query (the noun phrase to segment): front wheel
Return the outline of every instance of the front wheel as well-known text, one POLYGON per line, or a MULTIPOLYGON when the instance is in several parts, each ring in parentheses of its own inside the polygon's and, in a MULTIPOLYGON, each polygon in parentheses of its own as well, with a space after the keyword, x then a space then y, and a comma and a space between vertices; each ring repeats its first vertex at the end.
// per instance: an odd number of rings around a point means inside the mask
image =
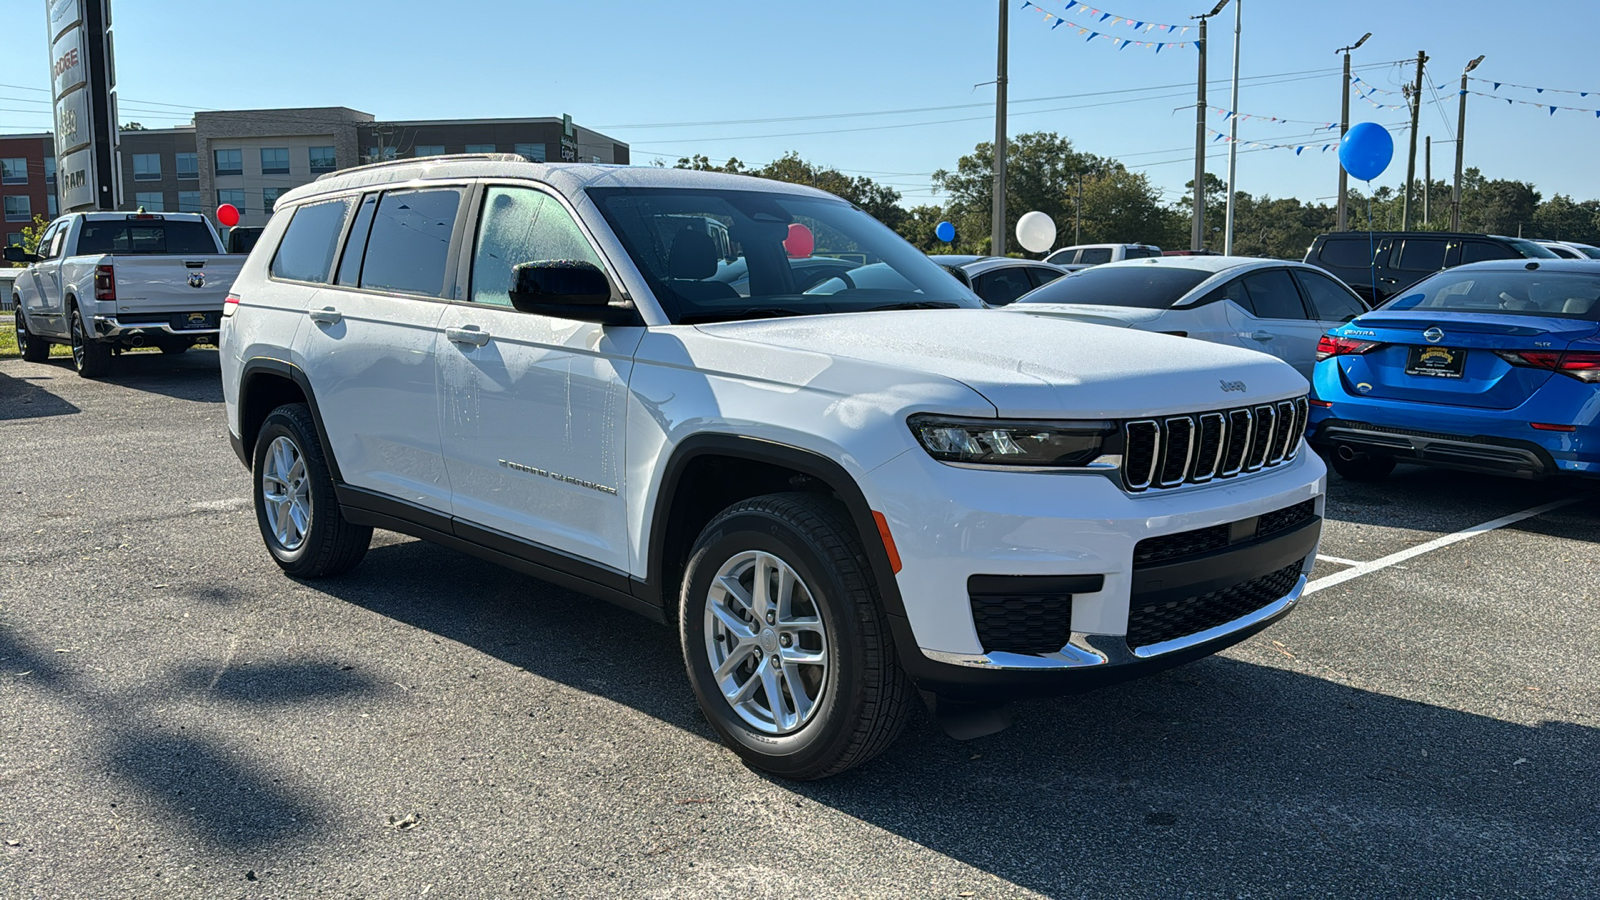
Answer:
POLYGON ((85 332, 82 316, 77 308, 73 307, 69 309, 70 327, 70 341, 74 365, 80 376, 87 378, 100 378, 108 374, 111 368, 112 350, 111 345, 89 339, 85 332))
POLYGON ((702 532, 691 553, 680 598, 680 635, 689 678, 703 712, 719 735, 747 764, 783 777, 804 780, 827 777, 868 761, 892 743, 905 725, 913 690, 899 663, 861 542, 837 503, 809 494, 776 494, 743 501, 721 512, 702 532))
POLYGON ((16 340, 20 354, 25 361, 35 363, 48 361, 50 349, 49 343, 29 332, 25 316, 21 307, 20 299, 14 297, 15 313, 15 330, 16 340))
POLYGON ((355 525, 345 519, 339 507, 325 453, 319 442, 313 416, 305 404, 283 404, 268 415, 261 428, 254 448, 254 502, 261 534, 276 563, 290 575, 309 579, 340 574, 356 566, 368 551, 373 528, 355 525))
POLYGON ((1384 480, 1397 465, 1394 457, 1363 455, 1350 459, 1342 459, 1336 450, 1330 457, 1330 462, 1335 471, 1344 479, 1355 482, 1375 482, 1384 480))

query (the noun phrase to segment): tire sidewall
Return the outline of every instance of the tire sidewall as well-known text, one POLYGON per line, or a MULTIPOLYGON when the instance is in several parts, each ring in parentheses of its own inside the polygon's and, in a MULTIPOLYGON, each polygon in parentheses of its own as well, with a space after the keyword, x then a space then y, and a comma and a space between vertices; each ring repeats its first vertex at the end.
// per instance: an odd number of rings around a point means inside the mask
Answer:
POLYGON ((811 543, 782 518, 761 510, 742 510, 713 522, 696 546, 689 563, 680 600, 680 630, 690 681, 701 707, 719 735, 743 754, 759 757, 761 767, 779 774, 800 773, 839 752, 839 743, 849 740, 861 699, 865 665, 854 605, 847 600, 848 588, 811 543), (704 629, 707 596, 713 577, 729 558, 752 549, 774 554, 791 566, 809 588, 822 613, 831 662, 825 679, 821 706, 798 732, 776 736, 757 731, 737 715, 717 687, 705 646, 704 629))
POLYGON ((321 512, 320 479, 311 468, 317 464, 307 452, 307 437, 292 419, 275 411, 264 422, 258 434, 252 458, 252 496, 259 528, 268 550, 282 565, 291 566, 302 561, 315 543, 323 525, 321 512), (294 443, 307 469, 310 524, 298 548, 291 551, 281 545, 273 533, 266 514, 262 475, 268 449, 278 437, 287 437, 294 443))

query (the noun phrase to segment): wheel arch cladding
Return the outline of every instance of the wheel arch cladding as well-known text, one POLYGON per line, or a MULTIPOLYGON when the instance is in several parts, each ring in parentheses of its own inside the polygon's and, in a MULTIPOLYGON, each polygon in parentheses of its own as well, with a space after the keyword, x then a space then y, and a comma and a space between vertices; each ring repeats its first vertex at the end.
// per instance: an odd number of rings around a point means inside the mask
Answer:
POLYGON ((254 445, 263 423, 275 408, 290 403, 305 403, 310 409, 318 437, 335 483, 342 483, 337 460, 334 456, 309 380, 300 368, 289 363, 269 358, 257 358, 247 362, 242 370, 239 397, 240 411, 239 420, 242 455, 247 459, 253 459, 254 445))

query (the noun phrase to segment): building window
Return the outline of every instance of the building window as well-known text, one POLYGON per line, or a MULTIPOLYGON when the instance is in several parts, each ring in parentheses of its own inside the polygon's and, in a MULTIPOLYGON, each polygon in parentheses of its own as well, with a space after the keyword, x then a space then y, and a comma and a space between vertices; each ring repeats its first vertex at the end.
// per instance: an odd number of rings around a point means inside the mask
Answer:
POLYGON ((242 175, 242 149, 219 149, 214 151, 215 163, 215 172, 216 176, 242 175))
POLYGON ((45 174, 46 182, 51 185, 55 184, 57 168, 56 159, 53 155, 44 159, 45 174))
POLYGON ((261 170, 263 175, 274 174, 290 174, 289 152, 287 148, 264 148, 260 150, 261 160, 261 170))
POLYGON ((26 184, 28 180, 27 175, 27 160, 23 158, 5 158, 0 160, 0 183, 9 184, 26 184))
POLYGON ((28 222, 32 220, 32 216, 29 196, 4 196, 3 201, 5 221, 17 221, 28 222))
POLYGON ((444 155, 445 149, 443 145, 417 145, 414 149, 414 155, 417 157, 424 157, 444 155))
POLYGON ((265 188, 263 191, 263 209, 269 213, 273 211, 277 201, 282 195, 288 191, 288 188, 265 188))
POLYGON ((516 143, 514 147, 514 152, 531 162, 546 162, 547 158, 545 145, 541 143, 516 143))
POLYGON ((53 220, 58 214, 58 202, 56 193, 54 191, 47 193, 47 202, 48 216, 53 220))
POLYGON ((178 191, 178 211, 183 212, 199 213, 203 211, 200 191, 178 191))
POLYGON ((309 151, 310 171, 315 174, 331 172, 337 170, 335 147, 310 147, 309 151))
POLYGON ((176 154, 176 176, 180 179, 198 179, 198 154, 190 152, 181 152, 176 154))
POLYGON ((161 180, 162 176, 160 154, 132 154, 134 178, 137 181, 161 180))
POLYGON ((465 153, 494 153, 497 147, 493 144, 469 144, 465 146, 465 153))
POLYGON ((230 204, 236 207, 242 215, 247 211, 245 200, 245 190, 226 189, 217 191, 217 198, 218 206, 225 204, 230 204))
POLYGON ((23 242, 23 237, 21 233, 13 233, 7 233, 6 238, 7 246, 22 246, 23 242))
POLYGON ((147 212, 164 212, 164 197, 162 192, 135 192, 135 205, 147 212))

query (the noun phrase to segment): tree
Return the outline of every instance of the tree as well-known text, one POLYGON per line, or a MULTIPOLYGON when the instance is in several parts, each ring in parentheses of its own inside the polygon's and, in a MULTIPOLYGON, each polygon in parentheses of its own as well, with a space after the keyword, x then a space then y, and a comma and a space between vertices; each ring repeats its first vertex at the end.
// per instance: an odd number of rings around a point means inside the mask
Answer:
POLYGON ((129 122, 123 124, 120 128, 121 131, 138 131, 149 130, 139 122, 129 122))
POLYGON ((947 219, 946 212, 942 207, 934 205, 920 205, 905 213, 897 229, 898 233, 917 248, 927 253, 937 253, 946 252, 948 245, 938 239, 935 230, 939 222, 947 219))
POLYGON ((730 158, 727 162, 720 166, 713 165, 704 154, 696 154, 691 157, 680 158, 673 168, 697 171, 709 171, 733 173, 737 174, 746 173, 745 165, 735 158, 730 158))
MULTIPOLYGON (((39 242, 43 232, 49 226, 49 220, 41 214, 35 216, 31 222, 20 229, 22 240, 20 246, 29 253, 37 253, 39 242)), ((24 268, 28 264, 22 263, 11 263, 12 268, 24 268)))
POLYGON ((849 176, 836 169, 815 164, 801 158, 797 152, 791 151, 764 166, 751 169, 734 157, 719 167, 702 154, 680 158, 675 168, 743 174, 818 188, 850 201, 891 228, 897 228, 908 214, 898 205, 901 197, 898 191, 880 184, 865 176, 849 176))
POLYGON ((1533 234, 1543 239, 1564 240, 1593 244, 1599 236, 1596 232, 1596 213, 1600 211, 1600 202, 1594 201, 1575 202, 1570 196, 1557 193, 1551 199, 1540 204, 1533 216, 1533 234))

